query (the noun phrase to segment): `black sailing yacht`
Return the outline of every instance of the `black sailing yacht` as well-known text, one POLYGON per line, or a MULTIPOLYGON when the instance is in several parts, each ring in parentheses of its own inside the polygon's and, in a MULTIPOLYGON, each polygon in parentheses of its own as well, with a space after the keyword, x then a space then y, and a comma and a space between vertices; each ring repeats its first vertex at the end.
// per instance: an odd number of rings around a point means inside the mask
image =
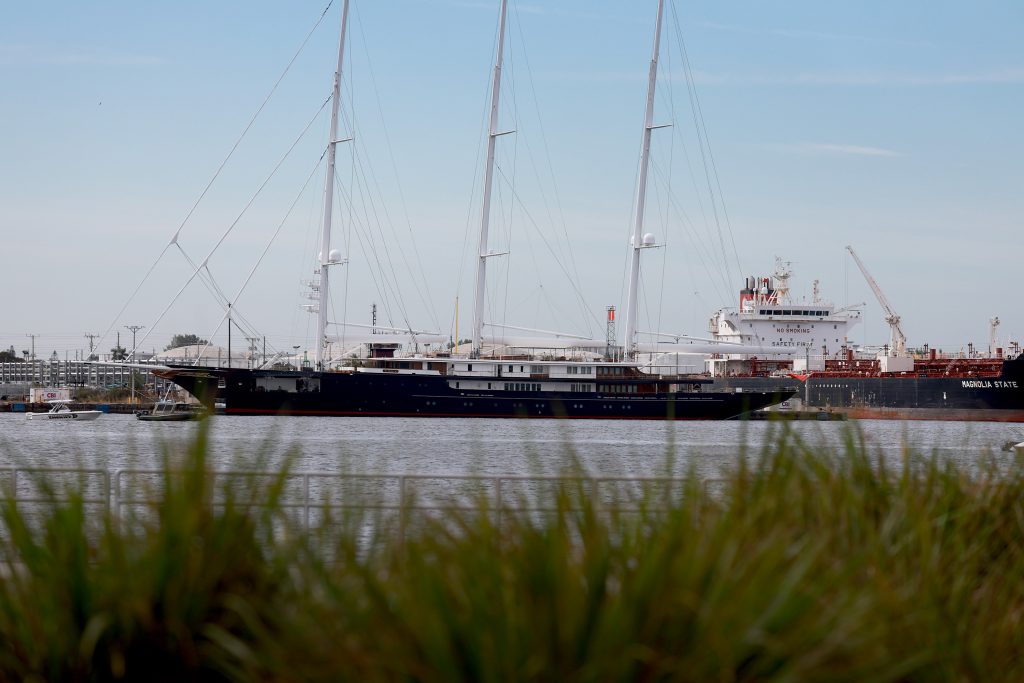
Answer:
MULTIPOLYGON (((327 152, 327 173, 317 286, 318 339, 311 367, 300 369, 255 369, 170 366, 156 371, 209 405, 222 401, 229 415, 325 415, 643 419, 727 419, 783 401, 796 393, 790 389, 752 391, 734 388, 711 390, 712 380, 703 375, 680 373, 672 368, 637 361, 636 325, 640 252, 651 244, 642 230, 657 67, 664 3, 660 0, 650 69, 635 215, 623 361, 612 360, 620 351, 605 346, 604 359, 579 359, 579 355, 547 352, 543 360, 526 353, 485 354, 482 331, 487 258, 498 255, 488 251, 487 239, 496 137, 503 135, 497 125, 507 0, 501 0, 497 52, 491 91, 490 121, 480 237, 472 350, 466 358, 443 354, 404 357, 396 354, 398 344, 367 343, 370 358, 350 359, 335 368, 325 359, 327 314, 328 276, 331 267, 343 263, 338 252, 330 248, 331 220, 340 88, 349 0, 345 0, 334 85, 331 134, 327 152)), ((667 351, 656 346, 651 353, 667 351)), ((555 348, 574 348, 570 343, 555 348)))

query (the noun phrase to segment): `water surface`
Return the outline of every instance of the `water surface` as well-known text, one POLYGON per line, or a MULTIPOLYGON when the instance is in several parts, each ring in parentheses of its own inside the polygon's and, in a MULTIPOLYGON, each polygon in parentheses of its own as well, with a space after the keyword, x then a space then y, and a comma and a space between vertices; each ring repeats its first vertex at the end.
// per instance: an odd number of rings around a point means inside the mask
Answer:
MULTIPOLYGON (((339 473, 455 475, 468 474, 509 475, 552 474, 564 470, 573 455, 591 474, 644 476, 663 474, 667 467, 680 474, 692 465, 703 476, 714 476, 744 452, 756 452, 786 427, 809 443, 840 447, 853 429, 876 452, 897 457, 906 445, 923 454, 935 453, 968 465, 990 453, 1000 454, 1005 443, 1024 441, 1024 424, 877 421, 772 423, 720 421, 694 422, 514 420, 349 417, 342 418, 214 416, 209 419, 212 463, 220 470, 248 466, 260 455, 262 467, 276 467, 291 453, 294 470, 339 473)), ((27 420, 23 414, 0 414, 0 466, 77 467, 109 470, 159 467, 164 449, 180 450, 194 438, 200 423, 150 423, 124 415, 105 415, 96 421, 81 423, 27 420)))

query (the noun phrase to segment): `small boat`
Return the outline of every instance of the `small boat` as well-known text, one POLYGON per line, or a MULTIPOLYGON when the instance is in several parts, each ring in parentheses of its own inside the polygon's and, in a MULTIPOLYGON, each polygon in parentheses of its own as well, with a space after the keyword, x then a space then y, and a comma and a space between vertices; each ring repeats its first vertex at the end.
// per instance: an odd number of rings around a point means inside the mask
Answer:
POLYGON ((149 411, 136 411, 136 418, 143 421, 185 421, 205 419, 207 411, 194 409, 189 403, 162 400, 155 403, 154 408, 149 411))
POLYGON ((64 420, 96 420, 103 412, 96 410, 72 410, 68 405, 70 401, 62 399, 54 399, 47 402, 51 405, 51 409, 47 412, 41 413, 30 412, 25 416, 29 419, 64 420))

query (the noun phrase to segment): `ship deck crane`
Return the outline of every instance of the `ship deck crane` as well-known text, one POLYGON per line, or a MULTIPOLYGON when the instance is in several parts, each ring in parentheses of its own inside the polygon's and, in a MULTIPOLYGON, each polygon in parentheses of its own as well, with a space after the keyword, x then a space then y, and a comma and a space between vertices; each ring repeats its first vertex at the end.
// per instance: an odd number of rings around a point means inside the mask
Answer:
POLYGON ((882 307, 886 315, 885 319, 890 327, 890 347, 892 354, 898 357, 906 356, 906 339, 901 327, 901 318, 893 309, 879 286, 851 246, 845 247, 850 253, 882 307))

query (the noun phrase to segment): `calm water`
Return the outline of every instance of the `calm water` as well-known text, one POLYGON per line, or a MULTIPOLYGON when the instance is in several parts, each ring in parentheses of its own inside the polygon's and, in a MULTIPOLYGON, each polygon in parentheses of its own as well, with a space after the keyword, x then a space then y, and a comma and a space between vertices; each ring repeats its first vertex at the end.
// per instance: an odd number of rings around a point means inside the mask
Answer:
MULTIPOLYGON (((456 475, 461 474, 551 474, 565 468, 569 451, 593 474, 649 476, 663 472, 671 454, 673 471, 682 472, 692 464, 704 476, 714 476, 725 466, 732 464, 744 446, 756 452, 780 427, 765 423, 715 422, 657 422, 375 418, 236 417, 214 416, 209 421, 214 465, 224 469, 251 465, 256 454, 265 456, 261 470, 280 464, 287 453, 295 453, 294 470, 359 473, 456 475)), ((199 423, 150 423, 137 421, 133 416, 105 415, 93 422, 77 423, 27 420, 22 414, 0 414, 0 466, 73 467, 108 469, 155 467, 164 449, 179 450, 195 436, 199 423)), ((793 423, 786 425, 809 443, 841 445, 851 429, 858 430, 875 450, 896 457, 905 443, 921 453, 936 452, 967 464, 991 452, 999 453, 1006 441, 1024 442, 1024 425, 985 423, 861 421, 857 422, 793 423)))

